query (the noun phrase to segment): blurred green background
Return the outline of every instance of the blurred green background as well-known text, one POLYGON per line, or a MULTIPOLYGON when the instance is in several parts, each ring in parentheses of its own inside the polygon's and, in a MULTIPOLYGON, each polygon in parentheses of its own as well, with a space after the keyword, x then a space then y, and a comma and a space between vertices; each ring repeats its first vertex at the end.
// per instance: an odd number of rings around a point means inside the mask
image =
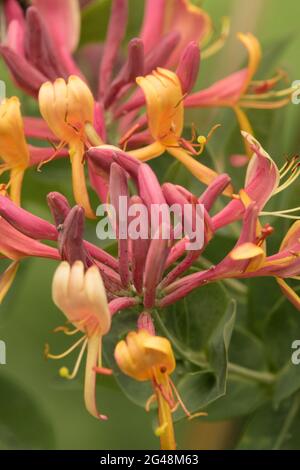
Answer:
MULTIPOLYGON (((81 374, 76 381, 66 382, 58 377, 58 368, 64 364, 73 364, 68 362, 44 361, 43 350, 45 342, 53 345, 53 352, 59 352, 67 348, 67 340, 58 333, 54 335, 50 331, 63 322, 62 316, 52 303, 50 289, 55 262, 26 260, 22 264, 16 280, 0 311, 0 339, 5 341, 7 346, 7 365, 0 365, 0 448, 101 449, 155 449, 159 445, 153 434, 151 420, 144 410, 131 403, 118 389, 112 378, 100 378, 97 393, 100 410, 109 415, 109 422, 99 423, 87 414, 84 407, 81 374)), ((218 54, 202 63, 199 82, 203 85, 211 83, 216 79, 239 68, 245 61, 245 53, 235 37, 237 31, 256 33, 267 56, 274 50, 279 50, 270 71, 270 76, 279 66, 287 70, 292 81, 300 78, 300 36, 299 29, 300 3, 290 0, 209 0, 200 2, 209 13, 218 27, 222 16, 228 15, 231 19, 231 33, 226 45, 218 54)), ((31 171, 26 178, 24 190, 24 205, 41 216, 49 217, 44 201, 48 191, 55 190, 70 194, 70 188, 65 188, 64 182, 69 176, 69 167, 55 162, 43 170, 41 175, 31 171)), ((176 427, 179 448, 191 448, 231 446, 238 429, 236 425, 228 427, 208 428, 196 423, 179 422, 176 427), (222 439, 224 428, 229 438, 222 439)), ((299 128, 300 107, 290 105, 287 110, 272 112, 267 116, 284 113, 283 123, 273 139, 267 142, 267 149, 274 152, 276 156, 297 151, 300 147, 299 128)), ((105 30, 110 1, 99 0, 92 3, 83 14, 82 43, 103 38, 105 30)), ((131 11, 129 36, 138 32, 144 2, 140 0, 129 0, 131 11)), ((14 94, 23 95, 15 90, 8 77, 5 67, 1 63, 0 78, 6 81, 9 95, 14 94)), ((28 113, 35 113, 35 104, 28 98, 23 98, 23 110, 28 113)), ((93 227, 87 227, 92 237, 93 227)), ((220 137, 226 134, 225 126, 220 137)), ((218 121, 217 113, 212 116, 218 121)))

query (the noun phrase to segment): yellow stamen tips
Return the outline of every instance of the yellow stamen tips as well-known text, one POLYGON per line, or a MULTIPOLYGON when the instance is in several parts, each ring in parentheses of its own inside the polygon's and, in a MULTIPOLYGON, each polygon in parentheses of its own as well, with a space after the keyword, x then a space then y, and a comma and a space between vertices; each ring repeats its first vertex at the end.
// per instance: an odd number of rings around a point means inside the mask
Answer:
POLYGON ((86 184, 84 170, 84 146, 89 137, 93 145, 103 143, 93 127, 94 119, 94 101, 93 96, 87 85, 78 76, 70 76, 67 82, 63 78, 58 78, 54 83, 46 82, 41 86, 39 94, 39 103, 41 114, 51 130, 57 136, 60 141, 59 148, 64 145, 68 144, 70 151, 74 196, 77 203, 85 209, 87 217, 92 218, 96 217, 90 205, 86 184))
POLYGON ((59 369, 59 373, 60 377, 68 379, 70 376, 69 369, 66 367, 62 367, 59 369))
POLYGON ((168 423, 166 422, 164 423, 155 429, 154 433, 156 437, 161 437, 165 432, 168 426, 168 423))
POLYGON ((202 135, 197 137, 197 142, 201 145, 205 145, 207 142, 207 138, 204 136, 202 135))

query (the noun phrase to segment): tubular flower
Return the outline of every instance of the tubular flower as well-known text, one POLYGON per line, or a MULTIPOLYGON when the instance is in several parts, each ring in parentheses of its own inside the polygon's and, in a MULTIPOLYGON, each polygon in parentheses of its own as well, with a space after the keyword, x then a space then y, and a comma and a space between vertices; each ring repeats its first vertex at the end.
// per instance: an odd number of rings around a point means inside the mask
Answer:
MULTIPOLYGON (((122 372, 135 380, 143 382, 150 381, 153 387, 154 395, 150 397, 146 405, 146 410, 149 411, 151 403, 156 399, 158 408, 158 421, 159 425, 155 431, 155 435, 159 437, 162 450, 175 450, 176 448, 172 416, 172 412, 176 410, 179 404, 190 419, 196 416, 195 414, 192 417, 184 405, 174 384, 170 376, 174 372, 176 365, 175 359, 171 345, 168 339, 155 335, 154 327, 150 315, 146 312, 140 315, 138 322, 139 331, 132 331, 127 335, 126 339, 119 342, 116 346, 114 355, 117 363, 122 372)), ((196 415, 203 416, 203 412, 196 415)))
POLYGON ((106 296, 105 290, 101 276, 96 266, 90 267, 85 273, 82 261, 77 261, 71 266, 65 261, 60 264, 55 273, 53 280, 52 291, 53 301, 57 306, 65 315, 70 323, 75 326, 75 330, 70 331, 67 327, 58 328, 57 331, 63 331, 68 335, 72 335, 78 333, 83 333, 80 339, 64 353, 55 357, 49 352, 49 348, 46 346, 46 357, 56 359, 63 358, 76 348, 81 345, 81 349, 73 371, 71 375, 66 367, 60 368, 60 375, 68 379, 73 379, 77 374, 85 349, 87 349, 87 354, 85 378, 84 393, 85 405, 90 414, 100 419, 107 420, 106 416, 99 413, 96 403, 96 398, 95 393, 97 368, 102 369, 102 336, 109 332, 111 324, 111 318, 106 296))
POLYGON ((18 97, 13 97, 3 101, 0 105, 0 156, 4 163, 0 165, 0 174, 10 169, 10 180, 7 187, 10 187, 10 197, 15 203, 20 204, 22 183, 25 169, 29 166, 30 160, 29 149, 27 145, 24 133, 24 128, 20 108, 20 103, 18 97))
MULTIPOLYGON (((55 248, 48 246, 25 234, 20 231, 1 216, 0 217, 0 228, 1 232, 0 251, 0 255, 10 261, 10 264, 4 272, 0 274, 0 303, 1 303, 11 286, 16 275, 20 260, 27 257, 39 257, 53 259, 59 259, 59 253, 55 248)), ((34 220, 35 224, 36 233, 39 233, 38 217, 34 220)), ((2 203, 2 199, 7 200, 7 197, 0 196, 2 203)), ((19 207, 15 209, 22 211, 19 207)), ((25 222, 23 218, 21 223, 25 222)))
POLYGON ((159 426, 154 433, 160 437, 161 449, 166 450, 172 450, 176 449, 176 445, 172 419, 172 409, 176 404, 173 397, 172 387, 169 376, 174 370, 176 365, 175 360, 170 342, 165 338, 151 335, 145 330, 140 330, 137 332, 131 332, 127 335, 126 340, 120 341, 115 348, 115 358, 118 365, 122 372, 132 378, 139 381, 151 381, 154 391, 158 406, 158 414, 159 426))
POLYGON ((7 65, 16 84, 22 89, 33 97, 37 97, 40 86, 47 80, 53 80, 61 76, 66 79, 70 74, 82 75, 73 59, 71 53, 77 45, 80 29, 80 13, 78 0, 53 0, 49 9, 49 2, 42 0, 33 0, 32 5, 28 7, 25 14, 16 0, 5 0, 6 38, 0 46, 0 53, 7 65))
POLYGON ((300 310, 300 298, 292 288, 287 284, 286 279, 290 279, 299 280, 300 270, 300 232, 299 221, 296 221, 291 227, 284 238, 277 254, 267 256, 266 250, 266 240, 273 232, 273 228, 267 223, 263 228, 258 221, 259 210, 257 205, 246 198, 246 207, 243 219, 243 224, 241 234, 238 241, 235 246, 219 264, 203 271, 183 277, 167 287, 164 292, 165 296, 158 304, 162 307, 171 304, 190 293, 194 289, 209 283, 228 278, 240 278, 265 277, 263 276, 275 277, 283 293, 298 310, 300 310))
MULTIPOLYGON (((148 124, 151 135, 155 142, 146 147, 136 150, 129 153, 142 161, 146 161, 161 155, 166 151, 186 166, 191 173, 198 179, 204 183, 209 184, 217 177, 217 173, 199 162, 189 154, 197 154, 193 146, 187 147, 187 143, 181 136, 183 129, 184 110, 182 89, 180 81, 176 74, 166 69, 159 68, 150 75, 137 78, 137 82, 142 89, 146 97, 147 105, 148 124)), ((203 141, 198 139, 196 146, 200 147, 200 154, 203 149, 203 141)), ((227 196, 233 193, 229 186, 226 190, 227 196)))
MULTIPOLYGON (((290 102, 290 96, 294 90, 290 88, 278 91, 270 91, 285 75, 282 71, 275 77, 269 80, 253 81, 253 77, 257 71, 261 60, 261 47, 256 37, 250 33, 245 34, 239 33, 238 38, 247 49, 249 57, 247 67, 242 69, 215 83, 208 88, 192 94, 185 99, 184 104, 186 108, 205 107, 229 107, 233 109, 238 120, 241 130, 253 134, 252 127, 243 108, 272 109, 278 108, 284 106, 290 102)), ((246 140, 245 145, 248 156, 252 154, 246 140)))
POLYGON ((89 125, 92 128, 94 120, 94 99, 87 85, 79 78, 75 76, 70 76, 67 83, 63 78, 56 79, 54 83, 48 82, 44 83, 40 89, 39 94, 39 104, 41 113, 51 130, 60 141, 59 149, 67 144, 69 148, 72 170, 73 189, 76 202, 84 207, 88 217, 94 218, 95 216, 90 204, 85 179, 83 158, 84 154, 85 144, 87 140, 86 130, 89 125))
POLYGON ((145 44, 145 52, 147 53, 159 46, 160 42, 164 36, 173 31, 177 32, 180 38, 177 45, 169 57, 166 65, 171 67, 177 64, 180 55, 190 41, 194 41, 199 45, 204 43, 209 37, 212 31, 212 23, 210 18, 207 13, 187 0, 146 0, 144 21, 141 33, 141 37, 145 44))
MULTIPOLYGON (((277 211, 275 212, 263 211, 264 207, 270 199, 286 189, 297 180, 300 174, 300 170, 297 156, 287 159, 281 168, 278 168, 276 164, 269 154, 265 151, 259 142, 251 135, 245 132, 241 132, 253 154, 248 165, 243 192, 253 201, 258 205, 260 216, 275 216, 285 218, 299 218, 291 214, 300 210, 297 208, 277 211)), ((233 200, 222 210, 214 216, 212 221, 214 229, 218 229, 232 222, 240 219, 243 215, 245 208, 243 201, 238 197, 233 200)))

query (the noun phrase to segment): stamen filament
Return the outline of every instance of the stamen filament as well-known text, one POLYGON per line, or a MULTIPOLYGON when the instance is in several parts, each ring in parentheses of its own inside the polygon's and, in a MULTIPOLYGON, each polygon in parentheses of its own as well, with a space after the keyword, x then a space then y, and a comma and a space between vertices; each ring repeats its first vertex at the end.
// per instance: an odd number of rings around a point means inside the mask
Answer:
POLYGON ((86 336, 83 336, 67 350, 64 352, 58 355, 54 355, 49 353, 49 346, 50 345, 46 344, 45 349, 45 354, 46 358, 53 359, 60 359, 65 357, 68 355, 80 345, 86 338, 86 336))
POLYGON ((75 378, 78 372, 80 365, 82 361, 83 355, 86 349, 88 339, 86 338, 82 346, 79 354, 72 372, 70 375, 68 369, 63 367, 63 368, 60 369, 60 375, 65 378, 69 380, 71 380, 75 378))

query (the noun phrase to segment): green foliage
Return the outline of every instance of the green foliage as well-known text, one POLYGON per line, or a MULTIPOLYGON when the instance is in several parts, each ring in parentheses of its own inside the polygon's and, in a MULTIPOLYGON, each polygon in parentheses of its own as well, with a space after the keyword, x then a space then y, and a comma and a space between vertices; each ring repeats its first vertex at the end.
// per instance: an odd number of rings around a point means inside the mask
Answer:
POLYGON ((0 408, 0 449, 43 449, 47 447, 54 447, 54 439, 53 430, 49 421, 49 417, 42 411, 39 405, 30 394, 27 390, 16 381, 8 376, 7 374, 3 374, 0 378, 1 400, 2 405, 0 408), (22 420, 19 419, 22 415, 22 420))
MULTIPOLYGON (((254 279, 241 285, 232 283, 214 284, 199 289, 173 307, 154 313, 157 332, 168 337, 174 346, 178 366, 173 378, 186 405, 192 413, 205 410, 209 416, 203 420, 216 421, 238 418, 242 420, 243 426, 237 449, 300 449, 300 368, 291 362, 291 343, 300 337, 300 315, 282 296, 274 279, 254 279)), ((108 410, 111 419, 102 426, 87 415, 83 407, 82 378, 73 383, 65 382, 57 376, 57 364, 45 363, 42 357, 43 344, 49 339, 49 333, 62 319, 51 303, 50 288, 54 265, 44 261, 39 263, 24 262, 13 288, 1 308, 0 339, 4 339, 9 346, 8 365, 1 366, 0 387, 0 448, 87 448, 154 448, 156 444, 143 408, 151 393, 151 384, 135 382, 121 373, 114 362, 113 354, 116 343, 135 327, 139 311, 131 310, 115 316, 110 334, 104 340, 105 364, 113 369, 115 380, 101 377, 98 382, 99 403, 104 411, 108 410), (131 426, 137 430, 131 434, 131 426)), ((257 78, 273 75, 280 64, 288 68, 292 78, 299 78, 299 37, 292 34, 298 29, 299 7, 289 1, 272 0, 272 9, 268 5, 261 16, 268 19, 268 28, 263 24, 259 36, 263 37, 264 59, 257 78)), ((190 132, 189 123, 194 122, 204 135, 214 123, 222 123, 200 159, 204 163, 213 164, 220 171, 229 171, 237 191, 243 184, 246 169, 233 169, 229 163, 229 155, 243 151, 243 145, 232 110, 204 110, 187 113, 186 137, 190 132)), ((280 166, 286 156, 299 151, 299 107, 291 106, 284 110, 251 111, 249 115, 257 136, 280 166)), ((44 196, 51 190, 61 191, 72 199, 69 164, 61 161, 46 165, 40 174, 32 170, 25 175, 24 206, 49 219, 44 196)), ((81 45, 105 39, 111 0, 96 0, 83 10, 81 45)), ((198 195, 204 188, 168 155, 150 162, 161 180, 186 185, 198 195)), ((239 225, 219 233, 205 252, 206 264, 217 263, 229 252, 239 232, 239 225)), ((202 63, 198 89, 204 82, 210 85, 223 69, 219 57, 224 51, 217 56, 202 63)), ((16 94, 22 98, 22 110, 27 114, 38 115, 37 104, 15 88, 1 62, 1 77, 7 84, 8 95, 16 94)), ((299 206, 299 182, 292 189, 271 200, 267 209, 299 206)), ((130 14, 127 38, 138 34, 143 11, 143 1, 130 0, 130 14)), ((289 225, 287 221, 273 221, 275 233, 270 240, 270 253, 274 253, 289 225)), ((204 2, 204 7, 215 14, 217 23, 222 13, 230 13, 231 2, 204 2)), ((54 344, 57 349, 67 346, 62 339, 56 338, 54 344)), ((175 420, 181 421, 184 413, 178 408, 175 420)), ((92 235, 91 225, 87 227, 88 235, 92 235)), ((109 248, 115 253, 115 244, 109 248)))

